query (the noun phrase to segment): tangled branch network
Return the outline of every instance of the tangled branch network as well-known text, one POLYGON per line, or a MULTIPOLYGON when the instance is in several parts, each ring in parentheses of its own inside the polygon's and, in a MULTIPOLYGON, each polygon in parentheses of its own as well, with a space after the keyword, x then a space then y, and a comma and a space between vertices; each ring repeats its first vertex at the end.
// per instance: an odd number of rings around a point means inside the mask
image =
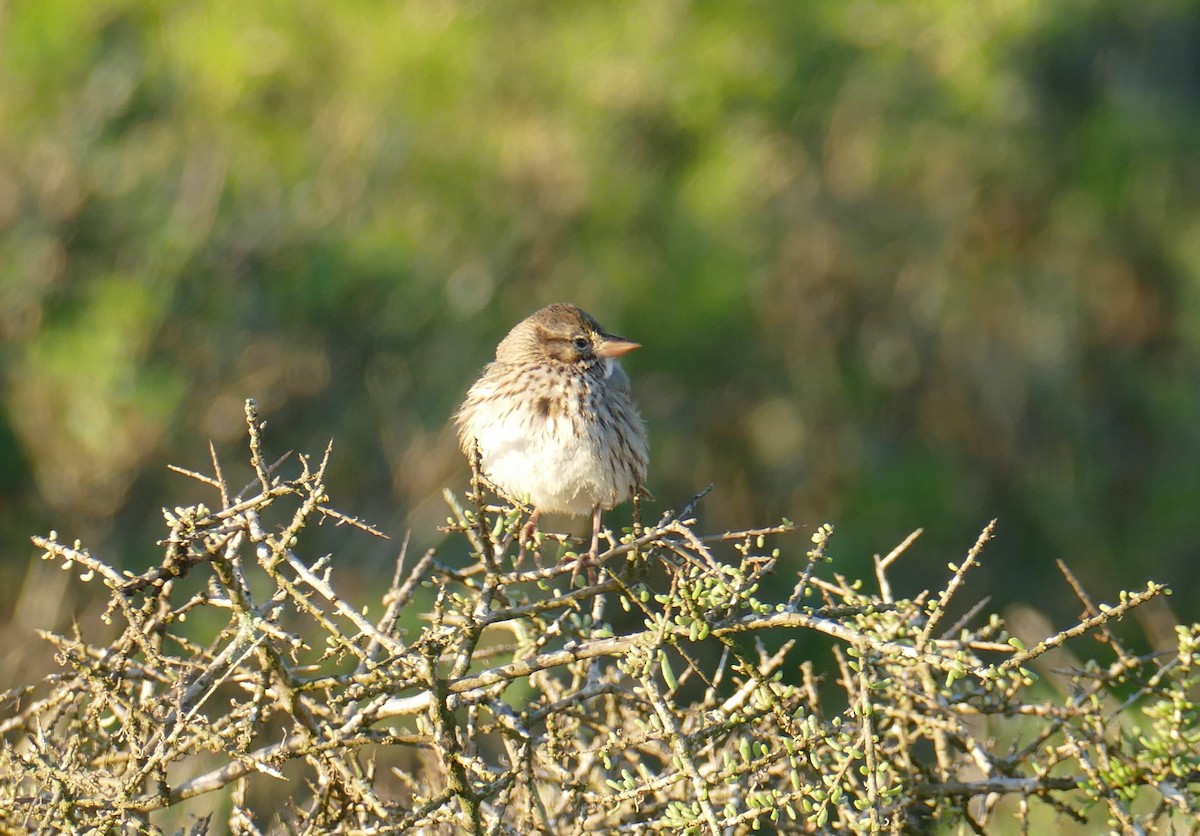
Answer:
POLYGON ((769 824, 778 832, 893 831, 936 823, 982 827, 999 815, 1103 820, 1129 833, 1194 819, 1197 803, 1196 626, 1178 628, 1179 648, 1168 654, 1133 654, 1110 631, 1111 623, 1166 591, 1154 583, 1110 606, 1098 606, 1075 584, 1085 612, 1078 624, 1026 645, 999 618, 958 600, 994 528, 990 524, 938 592, 896 599, 888 573, 917 535, 874 562, 874 578, 849 580, 830 568, 830 526, 817 528, 798 556, 784 551, 798 536, 792 522, 713 535, 699 533, 696 499, 650 523, 604 534, 590 577, 573 577, 571 538, 543 533, 517 546, 529 510, 500 501, 477 476, 464 502, 449 493, 445 544, 414 559, 404 546, 376 610, 350 602, 333 577, 351 578, 335 557, 307 557, 304 537, 322 521, 383 535, 330 506, 324 481, 330 454, 265 463, 262 420, 248 401, 251 483, 233 492, 214 452, 211 475, 180 470, 216 496, 215 509, 200 503, 167 511, 162 563, 140 574, 127 572, 52 533, 34 544, 106 602, 91 622, 44 636, 56 652, 59 672, 5 692, 0 721, 0 819, 7 828, 205 833, 219 809, 227 819, 218 830, 373 833, 741 833, 769 824), (1029 696, 1044 655, 1087 633, 1106 640, 1114 658, 1072 672, 1060 699, 1029 696))

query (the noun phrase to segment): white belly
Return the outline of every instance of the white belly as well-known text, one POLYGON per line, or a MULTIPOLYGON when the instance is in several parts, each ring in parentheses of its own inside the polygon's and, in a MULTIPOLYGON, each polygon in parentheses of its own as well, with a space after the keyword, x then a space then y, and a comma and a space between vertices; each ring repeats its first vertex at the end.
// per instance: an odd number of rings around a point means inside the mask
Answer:
POLYGON ((633 480, 627 475, 623 484, 618 484, 619 468, 607 461, 596 440, 587 433, 576 433, 565 415, 551 418, 519 413, 510 413, 481 427, 476 437, 480 446, 483 473, 514 498, 525 500, 547 513, 589 514, 596 504, 608 508, 631 497, 633 480))
POLYGON ((470 458, 477 443, 484 474, 511 498, 528 502, 543 512, 586 515, 597 505, 607 509, 631 498, 644 479, 647 457, 645 437, 640 418, 623 388, 590 390, 575 379, 568 396, 555 401, 555 408, 545 406, 551 387, 546 378, 531 373, 522 378, 527 398, 497 398, 498 384, 486 376, 474 385, 459 416, 461 445, 470 458), (594 398, 601 395, 618 410, 598 421, 594 398))

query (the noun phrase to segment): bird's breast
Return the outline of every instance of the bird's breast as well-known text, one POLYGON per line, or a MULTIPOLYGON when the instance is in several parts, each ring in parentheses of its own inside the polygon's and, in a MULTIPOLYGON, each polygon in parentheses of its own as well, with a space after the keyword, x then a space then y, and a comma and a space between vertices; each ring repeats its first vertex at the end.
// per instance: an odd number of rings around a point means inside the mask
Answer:
POLYGON ((459 424, 465 449, 478 443, 484 473, 506 492, 549 513, 588 514, 596 504, 607 508, 630 498, 644 478, 646 457, 644 433, 638 416, 624 391, 606 390, 602 381, 592 381, 580 374, 555 376, 533 371, 523 377, 522 384, 515 392, 502 384, 481 379, 467 399, 459 424))

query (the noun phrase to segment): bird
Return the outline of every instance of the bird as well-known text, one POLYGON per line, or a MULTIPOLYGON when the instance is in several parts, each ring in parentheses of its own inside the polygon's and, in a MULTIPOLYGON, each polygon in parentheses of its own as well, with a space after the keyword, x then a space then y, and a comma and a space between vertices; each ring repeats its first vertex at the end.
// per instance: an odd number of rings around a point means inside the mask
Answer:
POLYGON ((649 458, 646 428, 630 393, 629 380, 617 359, 641 346, 637 342, 607 332, 594 317, 574 305, 558 303, 540 309, 517 324, 498 345, 495 356, 469 390, 454 418, 461 450, 472 461, 477 461, 482 474, 508 498, 527 502, 534 510, 517 538, 520 552, 536 531, 541 514, 593 515, 590 551, 577 562, 575 569, 597 556, 602 512, 635 497, 644 488, 649 458))

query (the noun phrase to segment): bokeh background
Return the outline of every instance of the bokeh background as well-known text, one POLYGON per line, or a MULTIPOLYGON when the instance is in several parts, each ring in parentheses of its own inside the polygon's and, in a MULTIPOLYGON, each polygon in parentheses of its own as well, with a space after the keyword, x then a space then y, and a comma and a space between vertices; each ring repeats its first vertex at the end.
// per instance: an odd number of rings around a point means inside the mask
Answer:
POLYGON ((0 3, 0 598, 45 581, 27 536, 52 528, 134 568, 158 559, 163 507, 212 498, 165 465, 207 469, 210 438, 234 481, 247 478, 242 399, 258 399, 274 450, 319 451, 334 438, 333 504, 393 535, 391 543, 328 527, 310 549, 332 551, 364 585, 385 572, 406 529, 419 549, 440 542, 441 488, 467 484, 448 418, 500 338, 520 318, 549 301, 573 301, 645 347, 625 362, 652 434, 651 516, 714 482, 702 514, 710 529, 772 523, 783 514, 806 526, 835 523, 832 553, 845 574, 861 573, 915 527, 927 529, 893 577, 902 595, 939 585, 990 517, 1001 525, 968 589, 1071 618, 1079 609, 1053 567, 1062 558, 1099 599, 1151 578, 1172 584, 1180 618, 1200 618, 1200 12, 1186 0, 984 0, 980 2, 513 2, 21 0, 0 3))

